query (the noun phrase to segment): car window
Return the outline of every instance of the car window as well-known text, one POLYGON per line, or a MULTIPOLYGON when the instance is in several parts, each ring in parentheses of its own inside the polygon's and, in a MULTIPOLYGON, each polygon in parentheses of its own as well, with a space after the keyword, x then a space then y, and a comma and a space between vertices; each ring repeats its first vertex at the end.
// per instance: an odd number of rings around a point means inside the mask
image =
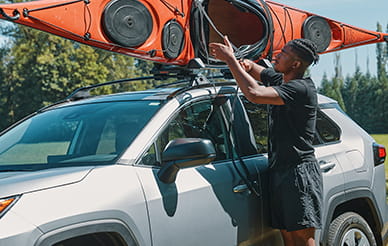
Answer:
POLYGON ((140 101, 130 101, 126 102, 111 102, 79 105, 49 110, 36 115, 13 128, 9 131, 0 136, 0 169, 5 168, 38 169, 68 165, 83 165, 103 163, 108 163, 118 157, 129 145, 160 106, 160 102, 140 101))
POLYGON ((340 128, 322 112, 318 110, 317 114, 316 127, 316 133, 313 142, 314 145, 331 143, 336 142, 340 140, 340 128))
POLYGON ((194 103, 187 107, 184 107, 165 128, 154 143, 145 154, 141 161, 144 165, 160 165, 160 154, 164 149, 168 143, 170 141, 177 138, 202 138, 211 140, 216 150, 216 161, 224 160, 230 158, 229 143, 229 135, 224 120, 224 113, 219 99, 214 100, 207 100, 194 103))
MULTIPOLYGON (((253 129, 257 147, 259 153, 265 153, 268 151, 267 146, 268 126, 267 115, 267 106, 260 104, 255 104, 249 101, 243 96, 241 98, 245 108, 253 129)), ((318 110, 317 114, 316 129, 315 136, 313 141, 313 145, 325 144, 330 143, 336 142, 340 140, 340 128, 322 112, 318 110)))
POLYGON ((267 105, 261 104, 257 104, 253 103, 248 100, 243 96, 240 97, 243 103, 249 119, 254 132, 254 136, 258 153, 267 153, 268 149, 267 146, 268 130, 267 109, 267 105))

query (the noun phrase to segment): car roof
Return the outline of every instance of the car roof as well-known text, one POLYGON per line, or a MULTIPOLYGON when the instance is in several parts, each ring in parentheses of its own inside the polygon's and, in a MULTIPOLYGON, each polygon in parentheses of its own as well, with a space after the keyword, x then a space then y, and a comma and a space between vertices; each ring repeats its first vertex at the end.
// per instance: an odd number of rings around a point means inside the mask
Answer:
POLYGON ((321 104, 337 104, 337 101, 333 99, 328 97, 321 94, 318 94, 318 103, 321 104))
POLYGON ((161 88, 159 89, 152 89, 140 91, 134 91, 117 93, 113 94, 96 96, 88 98, 82 101, 90 103, 96 102, 115 101, 148 100, 165 100, 172 94, 181 89, 182 88, 161 88))
MULTIPOLYGON (((74 98, 70 97, 67 98, 54 104, 40 110, 44 110, 48 108, 52 108, 64 106, 103 102, 126 101, 153 100, 162 101, 166 101, 184 93, 189 93, 193 90, 220 87, 227 87, 229 92, 233 92, 237 87, 233 80, 227 80, 227 82, 219 83, 206 83, 193 86, 169 87, 164 87, 145 90, 139 91, 130 91, 103 95, 79 97, 74 98)), ((318 93, 318 104, 321 106, 326 106, 335 104, 339 104, 334 100, 318 93)), ((207 95, 209 92, 207 89, 207 95)))

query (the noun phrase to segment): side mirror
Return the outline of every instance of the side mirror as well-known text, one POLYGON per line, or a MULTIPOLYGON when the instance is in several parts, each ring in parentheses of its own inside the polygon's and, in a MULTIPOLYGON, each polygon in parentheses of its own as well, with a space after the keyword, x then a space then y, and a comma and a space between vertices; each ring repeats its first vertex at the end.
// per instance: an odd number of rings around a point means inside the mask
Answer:
POLYGON ((212 161, 216 158, 216 152, 214 147, 211 141, 207 139, 193 138, 179 138, 169 142, 166 147, 162 154, 162 167, 157 174, 160 180, 165 183, 174 183, 179 169, 187 167, 192 167, 210 163, 212 161))

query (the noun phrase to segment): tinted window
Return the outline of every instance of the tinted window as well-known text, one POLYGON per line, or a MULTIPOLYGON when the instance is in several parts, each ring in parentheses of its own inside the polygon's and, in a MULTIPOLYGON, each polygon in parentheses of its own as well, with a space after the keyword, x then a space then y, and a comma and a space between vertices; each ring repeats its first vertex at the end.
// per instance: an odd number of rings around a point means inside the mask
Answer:
POLYGON ((320 111, 317 112, 316 131, 315 138, 313 142, 315 145, 319 144, 335 142, 340 140, 340 130, 338 126, 320 111))
POLYGON ((252 126, 256 143, 258 153, 265 153, 268 151, 267 148, 268 129, 267 112, 267 106, 262 104, 256 104, 249 101, 244 97, 241 97, 249 119, 252 126))
POLYGON ((40 113, 15 127, 0 137, 0 168, 16 168, 20 166, 27 166, 32 169, 44 168, 67 165, 86 165, 92 163, 108 163, 120 155, 159 108, 160 102, 133 101, 131 102, 114 102, 89 104, 55 109, 40 113))
POLYGON ((229 144, 229 135, 226 129, 226 126, 223 119, 224 112, 222 110, 222 104, 220 105, 218 100, 207 100, 205 101, 197 102, 189 106, 182 109, 163 131, 142 159, 142 164, 151 165, 160 165, 160 154, 168 143, 170 141, 177 138, 203 138, 211 140, 215 147, 217 156, 215 161, 230 158, 230 155, 228 150, 229 144))

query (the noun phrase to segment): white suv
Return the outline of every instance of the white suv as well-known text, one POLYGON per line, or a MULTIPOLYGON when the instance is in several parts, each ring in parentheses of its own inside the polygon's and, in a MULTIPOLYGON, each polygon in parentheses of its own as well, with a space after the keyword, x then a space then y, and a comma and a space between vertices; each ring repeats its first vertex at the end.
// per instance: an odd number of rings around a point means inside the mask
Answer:
MULTIPOLYGON (((268 225, 267 142, 267 106, 249 103, 237 90, 234 81, 222 78, 207 77, 200 73, 189 73, 142 78, 158 82, 167 78, 175 87, 167 86, 147 91, 129 92, 91 97, 87 92, 96 86, 81 89, 65 100, 40 110, 1 133, 0 138, 0 246, 36 246, 100 245, 104 246, 145 245, 192 246, 203 245, 282 245, 280 234, 268 225)), ((324 188, 323 229, 315 234, 321 245, 387 245, 388 215, 384 169, 385 149, 340 110, 337 102, 320 95, 315 143, 316 154, 324 176, 324 188)))

